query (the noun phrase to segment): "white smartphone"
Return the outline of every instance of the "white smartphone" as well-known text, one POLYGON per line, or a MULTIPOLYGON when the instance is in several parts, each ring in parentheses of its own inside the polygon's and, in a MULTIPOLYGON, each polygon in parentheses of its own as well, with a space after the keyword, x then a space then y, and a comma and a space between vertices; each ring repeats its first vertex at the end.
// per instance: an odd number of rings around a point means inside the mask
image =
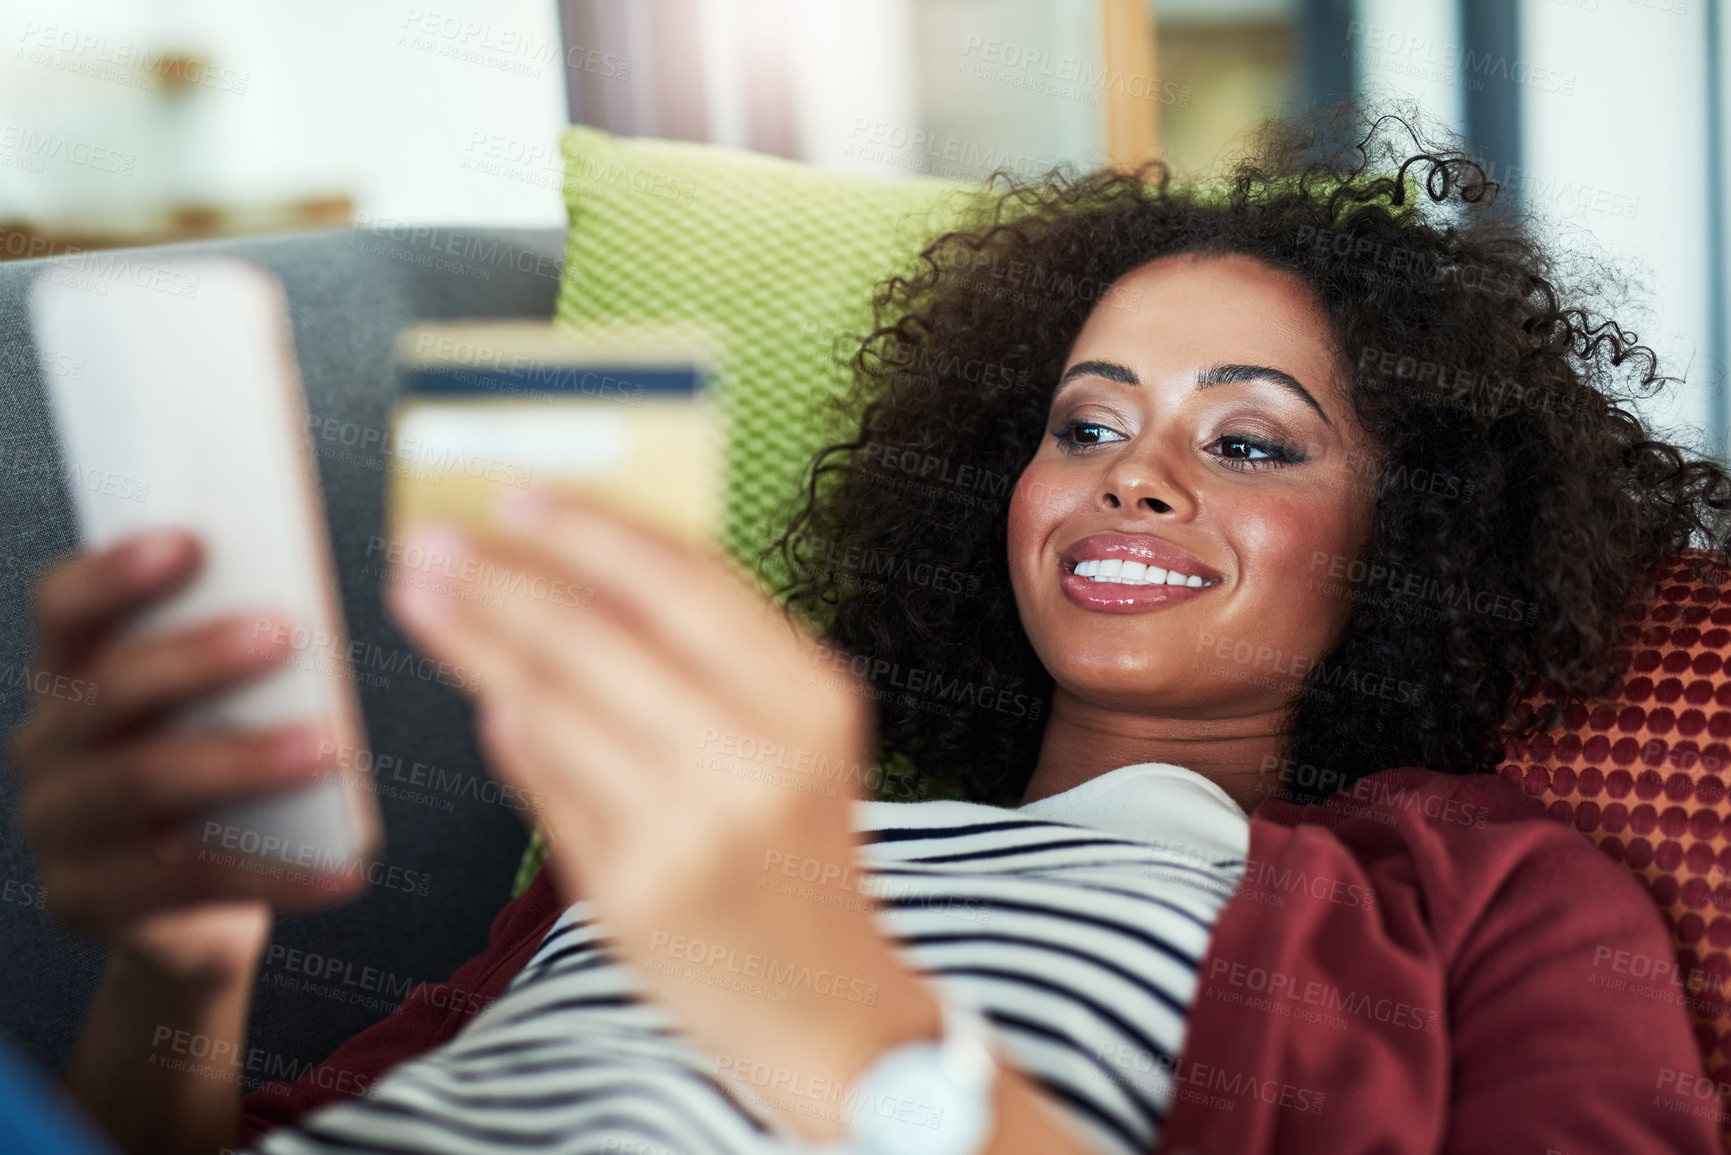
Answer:
MULTIPOLYGON (((150 527, 175 526, 196 532, 204 548, 203 566, 189 585, 128 624, 130 635, 150 635, 243 610, 275 610, 294 626, 279 632, 260 619, 258 635, 276 634, 291 647, 278 670, 182 711, 167 724, 176 731, 202 732, 253 729, 308 720, 324 723, 338 749, 364 746, 364 735, 285 298, 274 276, 232 258, 159 262, 150 278, 123 278, 94 284, 51 268, 32 285, 30 313, 83 543, 97 549, 150 527)), ((183 831, 200 856, 279 874, 331 875, 353 871, 380 847, 380 824, 375 802, 358 769, 340 767, 314 783, 189 817, 183 831)))

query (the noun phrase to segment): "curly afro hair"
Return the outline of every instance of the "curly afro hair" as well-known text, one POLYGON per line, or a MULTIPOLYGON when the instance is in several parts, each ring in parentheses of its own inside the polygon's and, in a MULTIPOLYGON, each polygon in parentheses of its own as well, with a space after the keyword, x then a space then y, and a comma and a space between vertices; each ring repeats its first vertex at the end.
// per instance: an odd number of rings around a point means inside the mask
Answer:
POLYGON ((910 760, 925 791, 1014 806, 1034 769, 1052 684, 1019 623, 1005 551, 1009 493, 1043 437, 1051 392, 1090 310, 1111 305, 1114 282, 1149 261, 1172 254, 1242 254, 1303 279, 1329 315, 1356 416, 1383 452, 1363 480, 1375 490, 1375 521, 1365 554, 1331 575, 1350 587, 1354 609, 1336 651, 1311 671, 1289 710, 1287 767, 1327 768, 1318 775, 1283 774, 1286 798, 1312 803, 1372 772, 1408 764, 1461 775, 1494 770, 1506 735, 1549 727, 1568 704, 1604 690, 1620 676, 1625 605, 1646 593, 1654 564, 1693 544, 1723 552, 1731 480, 1717 463, 1652 437, 1628 405, 1664 386, 1653 352, 1597 309, 1600 279, 1573 291, 1526 222, 1496 207, 1497 185, 1460 149, 1436 144, 1400 115, 1374 118, 1349 105, 1310 119, 1269 124, 1222 183, 1182 184, 1161 166, 1078 175, 1061 169, 1033 182, 995 175, 978 216, 927 243, 912 269, 878 287, 874 325, 852 356, 853 389, 833 402, 850 435, 815 454, 784 532, 768 549, 787 568, 779 593, 869 680, 884 761, 910 760), (1412 699, 1340 691, 1338 670, 1371 671, 1424 689, 1412 699), (1520 720, 1514 702, 1543 682, 1558 691, 1554 711, 1520 720), (1354 142, 1327 152, 1319 139, 1354 142))

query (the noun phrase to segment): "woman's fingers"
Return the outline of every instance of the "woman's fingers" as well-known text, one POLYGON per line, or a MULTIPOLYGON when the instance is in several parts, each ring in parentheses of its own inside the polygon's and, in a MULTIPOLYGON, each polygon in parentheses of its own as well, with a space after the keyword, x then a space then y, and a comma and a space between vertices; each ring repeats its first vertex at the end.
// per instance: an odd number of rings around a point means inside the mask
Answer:
MULTIPOLYGON (((576 583, 595 587, 599 600, 611 602, 639 629, 644 640, 674 657, 702 683, 724 688, 752 678, 766 658, 771 668, 788 670, 790 657, 808 658, 815 648, 758 589, 720 554, 710 554, 629 522, 594 504, 567 496, 531 491, 511 496, 536 498, 526 506, 509 505, 517 533, 553 557, 576 583)), ((800 693, 795 683, 784 692, 800 693)))
POLYGON ((277 617, 263 613, 231 615, 202 624, 149 637, 115 642, 104 648, 89 664, 86 674, 95 691, 84 701, 48 697, 17 740, 27 764, 41 764, 94 745, 131 726, 273 670, 287 648, 278 639, 277 617))
MULTIPOLYGON (((570 660, 559 653, 587 647, 592 639, 585 631, 537 619, 537 613, 557 617, 565 609, 532 602, 520 610, 527 623, 519 628, 535 636, 529 642, 500 621, 500 610, 481 607, 465 599, 396 582, 390 594, 393 607, 424 649, 444 661, 474 670, 484 736, 500 733, 502 718, 514 733, 535 737, 534 745, 518 747, 506 776, 523 766, 521 785, 543 795, 566 794, 572 778, 580 791, 595 789, 609 795, 641 786, 673 752, 682 721, 702 715, 702 702, 659 668, 650 656, 625 646, 616 655, 621 665, 611 685, 600 687, 591 679, 573 686, 564 676, 570 660), (620 761, 635 763, 632 780, 588 784, 586 769, 600 750, 619 750, 620 761), (542 735, 551 728, 556 738, 542 735)), ((605 805, 620 804, 617 796, 605 805)), ((517 599, 507 594, 507 606, 517 599)))
POLYGON ((62 764, 23 799, 18 820, 40 854, 72 852, 145 833, 156 824, 205 807, 315 782, 332 760, 332 746, 316 726, 298 725, 266 731, 225 734, 162 733, 62 764))
POLYGON ((46 860, 42 881, 51 914, 70 929, 106 942, 120 927, 136 925, 155 914, 225 901, 261 900, 290 910, 327 906, 350 896, 366 884, 360 871, 312 880, 262 864, 193 857, 174 864, 156 859, 146 838, 117 842, 96 855, 46 860))
POLYGON ((503 685, 497 695, 481 702, 481 735, 489 763, 501 778, 544 800, 543 817, 557 838, 579 847, 579 857, 593 858, 607 853, 616 837, 629 837, 630 818, 666 792, 652 763, 620 740, 603 719, 556 691, 524 682, 503 685))
POLYGON ((37 581, 33 593, 33 616, 38 628, 36 657, 41 668, 57 673, 71 673, 89 654, 91 648, 116 620, 142 607, 186 579, 195 570, 200 551, 196 537, 183 530, 163 529, 135 535, 102 550, 80 554, 50 569, 37 581))
POLYGON ((480 671, 480 683, 491 691, 495 682, 518 678, 518 669, 537 669, 564 687, 568 702, 579 703, 618 731, 621 742, 640 748, 647 765, 661 754, 689 745, 680 722, 703 717, 713 706, 685 672, 643 642, 630 623, 602 609, 588 611, 535 593, 556 588, 543 554, 477 540, 470 543, 471 556, 483 561, 483 572, 501 575, 505 591, 488 600, 466 598, 398 584, 391 601, 405 617, 422 624, 443 659, 480 671))

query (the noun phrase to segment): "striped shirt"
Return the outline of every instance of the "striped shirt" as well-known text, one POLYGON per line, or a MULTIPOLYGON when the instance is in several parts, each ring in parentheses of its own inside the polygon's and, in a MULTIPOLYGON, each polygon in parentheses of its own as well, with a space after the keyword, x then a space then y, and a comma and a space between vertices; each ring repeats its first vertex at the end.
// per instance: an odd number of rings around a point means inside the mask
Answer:
MULTIPOLYGON (((1244 871, 1249 819, 1216 785, 1178 766, 1146 763, 1117 769, 1067 791, 1013 810, 960 801, 856 804, 861 839, 859 879, 839 888, 771 871, 765 884, 818 901, 878 903, 880 923, 912 966, 928 975, 941 998, 978 1010, 997 1033, 999 1053, 1045 1089, 1091 1151, 1120 1155, 1154 1150, 1173 1095, 1172 1080, 1211 927, 1244 871)), ((931 1105, 868 1103, 845 1089, 707 1054, 647 995, 638 971, 615 961, 586 901, 567 908, 507 990, 445 1045, 390 1069, 361 1098, 330 1103, 261 1138, 253 1150, 271 1155, 364 1151, 401 1153, 548 1152, 624 1155, 765 1155, 799 1150, 785 1117, 799 1113, 843 1119, 868 1110, 936 1120, 931 1105)), ((780 1002, 796 984, 857 1002, 876 997, 870 985, 842 974, 749 965, 689 944, 659 964, 687 978, 780 1002)))

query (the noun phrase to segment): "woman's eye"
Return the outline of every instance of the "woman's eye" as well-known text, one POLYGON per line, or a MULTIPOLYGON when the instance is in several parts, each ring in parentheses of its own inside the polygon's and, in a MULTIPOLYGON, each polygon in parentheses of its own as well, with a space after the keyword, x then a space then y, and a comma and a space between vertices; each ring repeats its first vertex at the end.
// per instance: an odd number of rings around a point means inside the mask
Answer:
POLYGON ((1073 420, 1067 422, 1052 434, 1058 445, 1059 449, 1066 452, 1124 439, 1122 435, 1109 427, 1096 422, 1073 420))
POLYGON ((1304 455, 1295 450, 1276 444, 1238 435, 1224 435, 1210 443, 1210 451, 1222 458, 1223 464, 1239 469, 1291 464, 1305 460, 1304 455))

